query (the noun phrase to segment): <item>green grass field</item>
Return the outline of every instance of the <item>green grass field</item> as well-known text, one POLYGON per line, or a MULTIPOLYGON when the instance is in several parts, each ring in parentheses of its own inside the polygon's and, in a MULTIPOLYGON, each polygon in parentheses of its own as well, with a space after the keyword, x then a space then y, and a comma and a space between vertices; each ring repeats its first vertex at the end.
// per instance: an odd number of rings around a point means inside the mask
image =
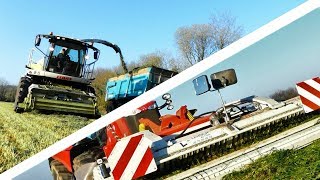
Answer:
MULTIPOLYGON (((92 122, 94 120, 77 116, 53 114, 47 115, 34 112, 18 114, 13 111, 13 103, 0 102, 0 173, 1 173, 33 155, 57 141, 92 122)), ((320 179, 320 140, 319 140, 309 146, 300 150, 293 150, 279 151, 265 157, 259 159, 255 162, 247 166, 241 170, 230 174, 224 177, 224 179, 259 179, 263 180, 268 179, 320 179)))
POLYGON ((13 103, 1 102, 0 103, 0 173, 12 167, 22 161, 28 158, 57 141, 69 135, 93 121, 93 120, 78 116, 67 115, 51 114, 52 115, 40 114, 34 112, 18 114, 13 111, 13 103))
POLYGON ((256 179, 256 180, 277 179, 320 179, 320 139, 311 145, 299 150, 284 150, 275 152, 269 155, 259 159, 255 162, 251 164, 239 171, 226 175, 223 179, 229 180, 256 179))

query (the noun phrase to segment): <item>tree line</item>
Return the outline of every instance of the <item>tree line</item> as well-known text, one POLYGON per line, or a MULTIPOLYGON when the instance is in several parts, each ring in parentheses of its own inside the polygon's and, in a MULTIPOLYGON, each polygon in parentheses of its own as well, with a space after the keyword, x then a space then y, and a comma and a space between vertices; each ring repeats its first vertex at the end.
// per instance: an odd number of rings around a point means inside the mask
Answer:
MULTIPOLYGON (((209 23, 199 24, 193 24, 189 26, 184 26, 177 29, 174 35, 175 39, 175 43, 177 46, 178 53, 175 57, 169 52, 159 50, 141 55, 137 60, 126 64, 129 71, 130 71, 138 67, 145 67, 154 66, 179 72, 199 62, 214 53, 224 48, 240 38, 243 33, 243 27, 236 24, 236 18, 227 13, 213 15, 209 20, 209 23)), ((108 102, 105 102, 106 88, 106 81, 110 78, 124 73, 123 62, 119 66, 107 68, 98 68, 95 72, 95 79, 92 84, 96 91, 97 98, 97 102, 100 111, 104 112, 108 102)), ((16 86, 10 84, 4 79, 0 77, 0 101, 8 101, 13 102, 15 98, 16 86)), ((298 95, 294 87, 283 90, 279 90, 268 96, 278 101, 283 101, 289 99, 298 95)))
POLYGON ((298 93, 296 89, 297 88, 291 87, 288 88, 283 90, 278 90, 271 94, 269 97, 279 102, 287 100, 298 96, 298 93))
MULTIPOLYGON (((240 38, 243 33, 243 27, 236 24, 236 18, 228 13, 214 14, 209 20, 209 23, 199 24, 195 24, 188 26, 184 26, 177 29, 174 35, 175 39, 175 43, 177 46, 178 53, 175 57, 169 52, 159 50, 141 55, 136 61, 126 64, 129 71, 135 68, 153 66, 175 71, 180 72, 202 60, 214 53, 224 48, 240 38)), ((108 103, 109 102, 105 102, 106 86, 106 81, 110 78, 124 73, 123 68, 120 64, 118 67, 102 68, 97 69, 95 75, 96 79, 94 80, 93 85, 96 90, 98 101, 99 110, 104 111, 108 103)))
POLYGON ((1 78, 0 79, 0 101, 13 102, 15 98, 15 94, 16 92, 17 86, 13 85, 10 85, 5 79, 1 78))

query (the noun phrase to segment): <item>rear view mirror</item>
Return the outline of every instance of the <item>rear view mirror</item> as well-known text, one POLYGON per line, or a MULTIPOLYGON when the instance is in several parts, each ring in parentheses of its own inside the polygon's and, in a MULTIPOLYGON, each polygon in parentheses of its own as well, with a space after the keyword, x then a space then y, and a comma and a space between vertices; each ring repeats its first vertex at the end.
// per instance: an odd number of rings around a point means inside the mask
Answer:
POLYGON ((203 75, 193 80, 193 83, 196 95, 200 95, 209 91, 210 89, 210 85, 208 79, 206 75, 203 75))
POLYGON ((212 85, 214 89, 218 90, 227 86, 229 86, 237 83, 237 79, 236 74, 234 69, 230 69, 226 70, 211 74, 210 78, 211 78, 212 85))
POLYGON ((39 35, 37 36, 36 37, 35 42, 35 46, 39 46, 41 42, 41 39, 39 35))

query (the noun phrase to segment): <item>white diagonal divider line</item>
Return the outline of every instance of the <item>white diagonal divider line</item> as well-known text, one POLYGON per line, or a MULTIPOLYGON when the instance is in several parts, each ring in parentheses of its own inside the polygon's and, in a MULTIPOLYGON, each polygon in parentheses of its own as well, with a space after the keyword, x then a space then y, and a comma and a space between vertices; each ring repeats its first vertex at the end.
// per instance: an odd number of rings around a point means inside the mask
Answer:
POLYGON ((156 98, 165 92, 167 92, 183 83, 187 81, 226 59, 257 42, 269 35, 316 9, 320 7, 320 0, 310 0, 297 7, 251 33, 214 54, 196 64, 173 77, 150 90, 138 97, 125 104, 121 107, 102 117, 65 138, 57 142, 28 159, 22 162, 0 175, 0 179, 9 179, 15 177, 36 165, 46 160, 50 157, 67 148, 71 145, 76 143, 85 137, 97 131, 118 119, 119 118, 127 114, 131 114, 133 109, 135 109, 156 98))
POLYGON ((125 180, 126 179, 132 179, 133 176, 137 169, 149 146, 149 145, 143 137, 140 141, 139 145, 136 148, 132 156, 123 173, 121 177, 121 179, 125 180))
POLYGON ((320 84, 312 79, 310 79, 303 82, 305 82, 305 83, 312 87, 320 92, 320 84))
POLYGON ((320 106, 320 99, 316 96, 312 94, 308 91, 304 89, 299 86, 297 86, 297 90, 301 96, 302 96, 311 101, 315 104, 319 106, 320 106))

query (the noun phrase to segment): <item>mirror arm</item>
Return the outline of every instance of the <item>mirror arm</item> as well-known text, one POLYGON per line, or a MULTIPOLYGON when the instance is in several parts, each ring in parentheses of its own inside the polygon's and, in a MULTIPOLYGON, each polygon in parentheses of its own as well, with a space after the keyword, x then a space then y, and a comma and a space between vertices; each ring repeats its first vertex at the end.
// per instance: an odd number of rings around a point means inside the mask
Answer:
POLYGON ((160 110, 166 107, 167 105, 167 103, 164 103, 164 104, 156 108, 159 110, 160 110))

